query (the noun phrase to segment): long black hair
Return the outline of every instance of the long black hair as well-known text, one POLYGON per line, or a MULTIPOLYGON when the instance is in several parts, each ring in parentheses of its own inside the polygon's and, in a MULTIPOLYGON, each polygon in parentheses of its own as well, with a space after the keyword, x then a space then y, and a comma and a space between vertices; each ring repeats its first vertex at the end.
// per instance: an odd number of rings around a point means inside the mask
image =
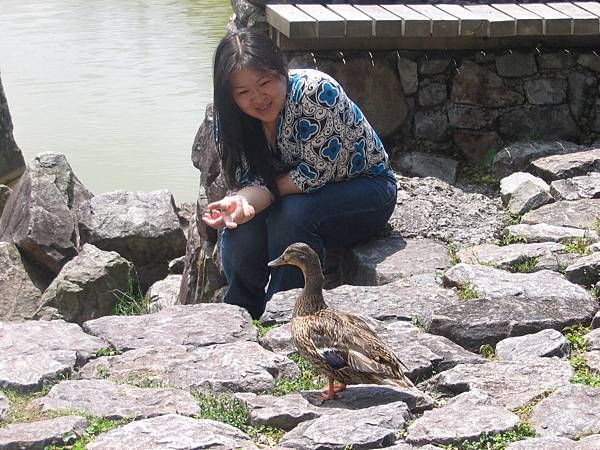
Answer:
POLYGON ((224 178, 229 188, 238 187, 235 178, 235 173, 242 165, 242 154, 246 157, 251 173, 262 178, 276 198, 280 196, 275 182, 276 176, 283 172, 281 162, 270 149, 261 122, 241 111, 235 102, 231 92, 230 77, 232 73, 247 67, 281 76, 288 80, 288 64, 283 54, 268 36, 245 29, 240 29, 229 33, 222 39, 215 52, 213 71, 214 97, 214 116, 216 145, 222 164, 224 178))

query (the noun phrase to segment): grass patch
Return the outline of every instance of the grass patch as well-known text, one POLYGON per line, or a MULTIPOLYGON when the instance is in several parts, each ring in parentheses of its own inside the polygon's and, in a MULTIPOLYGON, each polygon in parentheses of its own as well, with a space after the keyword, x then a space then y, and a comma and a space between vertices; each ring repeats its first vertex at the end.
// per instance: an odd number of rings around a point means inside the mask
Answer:
POLYGON ((503 450, 512 443, 537 436, 537 433, 527 424, 522 423, 517 426, 515 430, 503 433, 490 435, 486 433, 477 441, 464 441, 443 447, 447 450, 503 450))
POLYGON ((455 265, 460 263, 461 262, 459 257, 458 256, 459 246, 454 242, 449 242, 448 247, 447 246, 449 259, 452 265, 455 265))
POLYGON ((493 346, 489 344, 484 344, 480 346, 479 352, 484 358, 489 359, 494 359, 496 356, 495 350, 493 346))
POLYGON ((498 245, 501 246, 505 246, 513 244, 524 243, 528 243, 528 241, 526 237, 517 235, 512 235, 507 232, 506 232, 502 234, 502 235, 498 245))
POLYGON ((527 422, 529 418, 534 407, 544 399, 551 395, 556 389, 551 389, 539 395, 534 398, 529 402, 521 407, 513 411, 523 422, 527 422))
POLYGON ((116 298, 114 309, 114 314, 123 316, 138 315, 146 314, 148 310, 148 300, 141 292, 137 283, 135 283, 131 275, 128 280, 128 286, 125 292, 117 289, 112 292, 116 298))
POLYGON ((600 233, 600 217, 599 217, 595 219, 594 225, 594 229, 599 235, 600 233))
POLYGON ((279 324, 276 324, 268 326, 263 325, 261 321, 258 319, 254 319, 252 322, 254 326, 258 329, 259 336, 262 337, 272 330, 278 328, 283 325, 279 324))
POLYGON ((411 320, 411 324, 415 327, 419 329, 420 331, 425 332, 426 330, 426 323, 424 319, 418 314, 416 314, 412 316, 411 320))
POLYGON ((591 328, 581 325, 570 326, 563 329, 566 339, 571 343, 571 355, 569 361, 575 372, 571 382, 577 384, 582 384, 593 387, 600 387, 600 375, 587 365, 587 360, 584 355, 587 349, 588 341, 585 335, 591 331, 591 328))
POLYGON ((308 361, 298 354, 294 353, 290 357, 298 366, 301 372, 299 376, 293 379, 278 379, 270 394, 277 396, 283 396, 291 393, 308 390, 318 390, 322 389, 326 383, 326 378, 317 372, 308 361))
POLYGON ((477 292, 471 285, 468 281, 459 283, 457 287, 457 295, 461 297, 464 300, 470 300, 479 298, 481 296, 477 292))
POLYGON ((538 257, 524 257, 521 261, 510 266, 509 270, 514 273, 531 273, 535 271, 538 260, 538 257))
POLYGON ((132 421, 132 419, 111 420, 99 417, 87 417, 89 424, 83 431, 78 434, 74 432, 66 433, 63 437, 64 446, 48 446, 43 449, 45 450, 85 450, 87 444, 91 442, 97 435, 111 430, 115 428, 126 424, 132 421))
POLYGON ((589 247, 591 245, 591 241, 585 237, 574 237, 576 238, 571 238, 568 242, 564 244, 566 252, 573 253, 583 255, 588 255, 592 253, 589 247))

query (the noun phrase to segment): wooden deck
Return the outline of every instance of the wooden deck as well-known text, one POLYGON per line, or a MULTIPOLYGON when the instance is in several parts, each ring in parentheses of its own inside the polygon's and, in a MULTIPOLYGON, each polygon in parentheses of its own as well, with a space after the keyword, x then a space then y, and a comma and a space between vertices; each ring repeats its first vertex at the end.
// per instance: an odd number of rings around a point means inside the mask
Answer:
POLYGON ((515 47, 527 45, 578 46, 600 47, 600 2, 561 2, 555 3, 500 4, 458 6, 449 4, 397 5, 362 5, 342 4, 332 5, 310 4, 276 4, 266 5, 266 17, 272 36, 280 47, 288 50, 361 49, 489 48, 502 47, 515 47))

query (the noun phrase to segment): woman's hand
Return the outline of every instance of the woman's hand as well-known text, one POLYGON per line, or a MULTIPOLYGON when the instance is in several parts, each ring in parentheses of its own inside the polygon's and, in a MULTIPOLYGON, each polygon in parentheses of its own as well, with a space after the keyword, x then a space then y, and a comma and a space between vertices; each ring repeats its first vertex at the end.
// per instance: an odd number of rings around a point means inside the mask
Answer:
POLYGON ((248 200, 243 195, 232 195, 215 202, 209 204, 206 211, 202 217, 203 222, 215 229, 219 229, 225 227, 230 228, 234 228, 254 218, 255 214, 255 210, 253 206, 249 204, 248 200))

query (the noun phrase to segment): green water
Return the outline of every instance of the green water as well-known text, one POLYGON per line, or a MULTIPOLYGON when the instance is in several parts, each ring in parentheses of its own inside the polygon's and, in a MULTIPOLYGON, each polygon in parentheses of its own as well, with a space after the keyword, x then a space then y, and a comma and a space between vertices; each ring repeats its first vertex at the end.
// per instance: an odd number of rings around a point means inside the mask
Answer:
POLYGON ((173 193, 177 202, 196 200, 198 186, 198 172, 191 163, 190 153, 195 133, 204 116, 204 111, 212 96, 211 66, 214 49, 224 33, 231 11, 228 0, 0 0, 0 72, 13 120, 15 138, 27 161, 44 150, 64 153, 80 180, 95 194, 121 189, 140 191, 167 189, 173 193))

